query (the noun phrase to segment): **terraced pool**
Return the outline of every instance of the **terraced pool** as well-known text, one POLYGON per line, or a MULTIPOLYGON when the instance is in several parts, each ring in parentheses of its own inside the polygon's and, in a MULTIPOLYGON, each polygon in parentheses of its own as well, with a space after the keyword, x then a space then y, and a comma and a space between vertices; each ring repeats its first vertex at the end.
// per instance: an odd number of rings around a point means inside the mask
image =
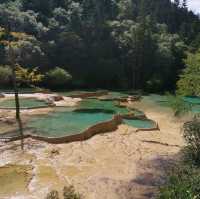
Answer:
MULTIPOLYGON (((146 101, 147 100, 149 100, 154 102, 159 105, 163 107, 168 107, 170 106, 169 103, 168 99, 166 95, 162 95, 152 94, 153 95, 145 96, 146 101)), ((191 105, 192 109, 192 113, 200 113, 200 97, 190 96, 186 96, 188 97, 183 97, 183 101, 186 103, 191 105)))
POLYGON ((87 109, 89 110, 78 110, 80 111, 75 110, 73 111, 69 110, 61 111, 57 111, 50 114, 49 115, 38 118, 38 117, 31 120, 26 126, 32 128, 36 129, 37 134, 49 137, 60 137, 68 135, 77 134, 98 123, 106 121, 112 119, 113 113, 114 112, 107 112, 99 109, 93 110, 95 109, 91 110, 87 109))
MULTIPOLYGON (((126 107, 122 107, 116 106, 115 102, 111 101, 102 101, 95 99, 86 99, 81 102, 76 109, 69 108, 61 109, 57 109, 52 113, 45 116, 40 116, 32 119, 28 122, 27 127, 35 129, 37 134, 49 137, 61 137, 63 136, 77 134, 98 123, 104 122, 112 119, 114 115, 119 114, 123 115, 131 112, 126 107)), ((156 125, 154 123, 148 120, 142 121, 144 120, 124 120, 125 123, 131 126, 138 128, 152 128, 156 125)), ((136 114, 134 115, 139 115, 143 114, 142 112, 135 110, 131 110, 136 114)))
POLYGON ((130 126, 132 126, 136 128, 148 129, 153 128, 155 127, 155 123, 154 122, 150 120, 146 120, 132 119, 126 119, 125 118, 124 123, 130 126))
POLYGON ((122 107, 118 106, 118 103, 117 102, 109 101, 103 101, 96 99, 87 99, 85 100, 84 100, 80 103, 79 108, 84 109, 97 109, 110 110, 114 112, 112 113, 119 114, 125 114, 129 113, 129 111, 126 107, 122 107))
MULTIPOLYGON (((145 114, 138 110, 133 109, 129 109, 125 106, 121 106, 118 101, 110 100, 101 100, 93 98, 83 99, 75 108, 62 108, 54 107, 51 112, 46 115, 40 115, 29 118, 27 122, 24 127, 27 127, 27 129, 32 129, 35 134, 46 137, 64 137, 64 136, 80 134, 90 127, 103 122, 109 121, 116 115, 126 116, 129 117, 131 112, 135 116, 142 116, 145 114)), ((124 119, 124 123, 130 126, 137 128, 153 128, 155 125, 155 123, 149 120, 141 120, 136 118, 134 119, 124 119)), ((47 105, 45 102, 30 98, 20 98, 20 104, 22 108, 27 108, 42 107, 47 105)), ((15 108, 15 103, 14 99, 9 99, 0 102, 0 107, 7 108, 15 108)), ((116 92, 111 92, 109 95, 113 97, 124 97, 128 95, 126 94, 116 92)), ((77 92, 85 93, 81 91, 77 92)))
MULTIPOLYGON (((30 108, 41 107, 48 106, 46 102, 45 101, 41 101, 33 98, 21 98, 20 101, 20 107, 23 108, 30 108)), ((7 100, 0 101, 0 108, 15 108, 15 100, 13 99, 5 99, 7 100)))

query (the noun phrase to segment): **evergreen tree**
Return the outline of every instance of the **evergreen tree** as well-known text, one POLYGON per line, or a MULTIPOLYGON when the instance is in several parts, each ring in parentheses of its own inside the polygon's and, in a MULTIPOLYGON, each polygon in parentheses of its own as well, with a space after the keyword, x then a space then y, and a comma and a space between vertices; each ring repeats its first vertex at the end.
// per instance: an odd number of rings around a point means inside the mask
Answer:
POLYGON ((174 0, 174 3, 176 7, 179 7, 180 5, 180 0, 174 0))
POLYGON ((183 8, 186 9, 187 9, 187 0, 183 0, 182 5, 183 8))
MULTIPOLYGON (((32 36, 21 41, 23 51, 22 58, 19 62, 20 65, 30 67, 39 67, 40 72, 46 72, 55 68, 55 66, 61 66, 73 76, 73 84, 80 84, 87 87, 117 87, 121 86, 135 88, 141 88, 157 87, 163 90, 168 89, 172 89, 172 85, 177 79, 179 71, 185 67, 182 61, 185 49, 193 51, 199 48, 200 22, 199 17, 187 9, 187 0, 182 1, 178 0, 174 2, 167 0, 158 0, 154 1, 150 0, 81 0, 52 0, 48 1, 32 0, 7 0, 5 1, 0 1, 0 26, 5 27, 10 24, 15 32, 23 32, 32 36), (168 75, 162 75, 163 71, 168 75)), ((5 64, 5 49, 1 44, 0 47, 1 65, 5 64)))

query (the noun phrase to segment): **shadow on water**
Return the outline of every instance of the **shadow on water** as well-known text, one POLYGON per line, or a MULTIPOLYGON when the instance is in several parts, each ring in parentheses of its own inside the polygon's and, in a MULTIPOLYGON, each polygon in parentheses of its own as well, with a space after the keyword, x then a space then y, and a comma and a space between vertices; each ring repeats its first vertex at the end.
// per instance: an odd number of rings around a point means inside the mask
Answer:
POLYGON ((101 109, 76 109, 78 110, 74 110, 74 112, 79 113, 89 113, 93 114, 98 113, 113 114, 115 114, 115 111, 111 110, 101 109))

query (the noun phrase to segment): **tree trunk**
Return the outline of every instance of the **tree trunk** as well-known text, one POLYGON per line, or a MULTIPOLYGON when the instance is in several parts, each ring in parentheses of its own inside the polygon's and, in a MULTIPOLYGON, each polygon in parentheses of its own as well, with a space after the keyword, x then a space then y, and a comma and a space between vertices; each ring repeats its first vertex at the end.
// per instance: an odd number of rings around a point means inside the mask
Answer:
POLYGON ((17 83, 16 78, 15 67, 13 64, 12 69, 12 74, 13 84, 15 97, 16 113, 16 120, 18 124, 19 128, 20 135, 21 139, 21 149, 24 150, 24 140, 23 127, 20 115, 20 105, 18 91, 17 83))

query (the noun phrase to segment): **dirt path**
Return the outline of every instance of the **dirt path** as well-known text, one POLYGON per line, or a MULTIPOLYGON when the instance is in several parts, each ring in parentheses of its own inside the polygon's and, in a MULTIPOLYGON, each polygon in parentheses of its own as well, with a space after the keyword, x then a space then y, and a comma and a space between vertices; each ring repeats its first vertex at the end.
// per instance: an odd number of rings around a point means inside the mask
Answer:
POLYGON ((154 120, 159 123, 161 131, 139 132, 136 133, 134 128, 129 127, 125 125, 121 125, 117 131, 102 135, 98 135, 84 142, 80 142, 58 145, 53 145, 31 140, 26 140, 26 151, 22 154, 19 149, 19 142, 0 147, 0 166, 7 164, 28 164, 33 166, 32 179, 27 186, 27 192, 21 193, 17 193, 15 197, 1 195, 0 189, 0 199, 40 199, 44 198, 47 192, 52 189, 56 189, 61 190, 64 185, 73 184, 78 191, 87 199, 148 199, 153 198, 156 193, 158 186, 164 183, 165 179, 165 171, 173 162, 178 156, 180 149, 184 144, 180 132, 181 122, 173 118, 169 110, 165 112, 156 109, 153 105, 151 106, 141 103, 135 105, 146 113, 149 118, 154 120))

